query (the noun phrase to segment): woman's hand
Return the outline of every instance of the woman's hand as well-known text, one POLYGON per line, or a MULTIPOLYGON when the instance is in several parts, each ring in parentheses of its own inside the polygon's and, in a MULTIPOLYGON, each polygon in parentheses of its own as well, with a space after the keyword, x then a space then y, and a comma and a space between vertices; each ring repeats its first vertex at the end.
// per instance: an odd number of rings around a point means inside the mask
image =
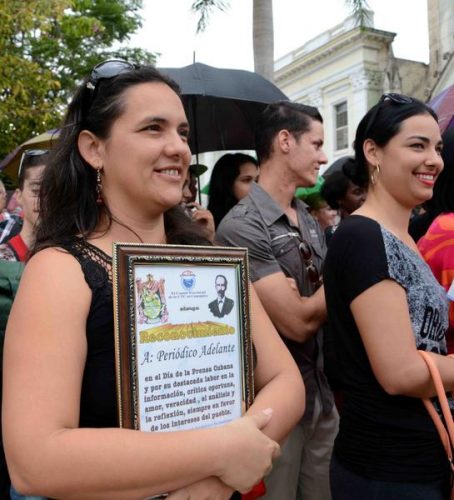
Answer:
POLYGON ((279 444, 269 438, 261 431, 267 424, 271 418, 272 410, 268 409, 259 413, 246 416, 232 422, 221 429, 223 439, 220 445, 220 449, 222 458, 221 469, 217 475, 223 482, 242 493, 248 492, 266 475, 272 470, 272 461, 279 456, 280 450, 279 444))
POLYGON ((263 477, 269 473, 272 467, 272 460, 278 456, 280 451, 279 445, 259 430, 266 426, 271 417, 272 411, 269 409, 257 414, 243 417, 219 429, 223 437, 223 442, 220 446, 222 451, 222 466, 224 470, 220 472, 219 477, 210 477, 170 493, 166 500, 229 500, 235 490, 245 493, 251 490, 263 477))
POLYGON ((167 500, 229 500, 233 494, 234 490, 215 477, 210 477, 171 493, 167 498, 167 500))
POLYGON ((214 219, 212 213, 201 205, 196 202, 191 202, 186 205, 186 209, 188 210, 191 215, 192 219, 198 222, 204 229, 209 240, 212 241, 214 240, 215 230, 215 226, 214 219))

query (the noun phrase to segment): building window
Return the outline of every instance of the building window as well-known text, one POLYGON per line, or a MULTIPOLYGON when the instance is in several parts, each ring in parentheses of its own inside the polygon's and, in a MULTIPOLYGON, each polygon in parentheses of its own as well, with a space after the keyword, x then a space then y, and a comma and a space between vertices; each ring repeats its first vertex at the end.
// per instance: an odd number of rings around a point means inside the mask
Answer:
POLYGON ((348 148, 348 121, 347 102, 345 101, 335 106, 335 121, 336 139, 335 143, 336 145, 336 150, 340 150, 348 148))

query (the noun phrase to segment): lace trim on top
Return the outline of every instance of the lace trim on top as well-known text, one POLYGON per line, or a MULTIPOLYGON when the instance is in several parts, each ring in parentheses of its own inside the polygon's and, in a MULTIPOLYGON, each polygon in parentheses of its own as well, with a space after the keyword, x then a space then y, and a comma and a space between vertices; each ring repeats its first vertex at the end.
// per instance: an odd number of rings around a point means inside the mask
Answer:
POLYGON ((103 251, 94 245, 83 239, 79 238, 62 247, 77 259, 80 264, 86 281, 90 288, 94 292, 104 290, 107 296, 112 297, 112 258, 103 251))

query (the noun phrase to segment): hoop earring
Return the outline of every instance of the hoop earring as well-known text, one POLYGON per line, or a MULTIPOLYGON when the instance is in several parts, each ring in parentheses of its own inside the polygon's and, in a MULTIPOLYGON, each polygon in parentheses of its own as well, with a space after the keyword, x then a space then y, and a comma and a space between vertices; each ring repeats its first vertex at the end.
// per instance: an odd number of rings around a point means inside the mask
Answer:
POLYGON ((377 164, 374 169, 374 170, 371 175, 371 181, 372 185, 375 185, 376 183, 376 177, 378 177, 380 173, 380 166, 378 162, 377 164))
POLYGON ((98 167, 96 171, 96 190, 97 196, 96 203, 101 206, 104 202, 102 196, 102 188, 103 190, 102 184, 101 173, 103 169, 102 167, 98 167))

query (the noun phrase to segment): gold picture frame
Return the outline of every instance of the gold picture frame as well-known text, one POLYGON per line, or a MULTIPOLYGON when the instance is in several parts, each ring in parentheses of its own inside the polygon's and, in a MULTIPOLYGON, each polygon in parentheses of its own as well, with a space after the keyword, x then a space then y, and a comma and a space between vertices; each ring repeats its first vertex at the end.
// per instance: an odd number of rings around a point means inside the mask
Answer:
POLYGON ((247 249, 243 248, 115 243, 113 250, 113 282, 117 391, 120 427, 149 431, 167 431, 191 429, 221 425, 241 416, 252 403, 254 395, 253 380, 253 351, 250 328, 247 249))

